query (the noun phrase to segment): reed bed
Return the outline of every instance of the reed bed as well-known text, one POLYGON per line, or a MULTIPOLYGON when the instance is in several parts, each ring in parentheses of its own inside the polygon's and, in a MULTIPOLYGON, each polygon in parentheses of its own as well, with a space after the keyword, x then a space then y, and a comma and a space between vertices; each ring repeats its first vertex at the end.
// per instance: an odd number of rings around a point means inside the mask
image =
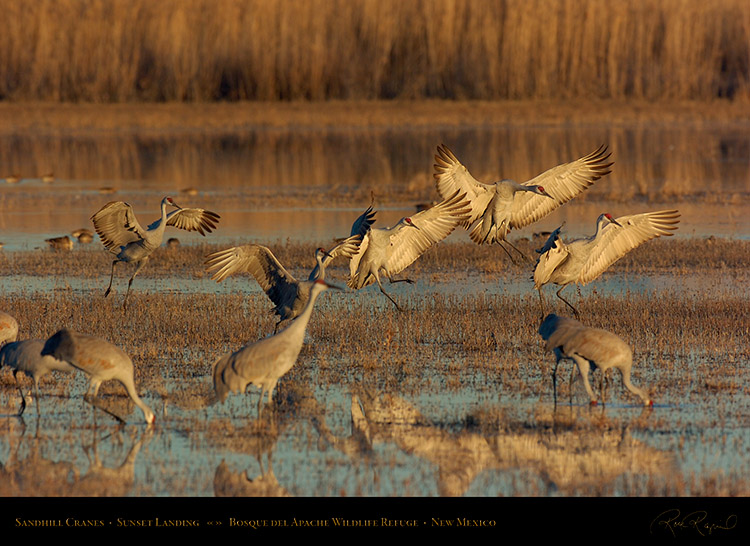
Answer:
POLYGON ((6 23, 0 42, 0 99, 12 100, 90 101, 97 102, 159 101, 380 99, 400 98, 511 99, 629 98, 655 100, 732 98, 745 101, 750 97, 750 9, 743 0, 709 3, 698 0, 645 0, 621 3, 569 0, 499 0, 490 2, 442 0, 278 0, 164 0, 63 0, 51 2, 4 0, 0 4, 6 23))

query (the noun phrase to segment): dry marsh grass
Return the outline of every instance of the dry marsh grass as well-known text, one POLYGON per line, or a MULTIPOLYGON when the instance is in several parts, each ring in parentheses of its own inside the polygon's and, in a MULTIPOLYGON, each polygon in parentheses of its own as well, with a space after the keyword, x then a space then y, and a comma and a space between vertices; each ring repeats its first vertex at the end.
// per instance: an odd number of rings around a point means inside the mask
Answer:
POLYGON ((732 98, 746 100, 750 97, 749 64, 750 8, 745 1, 653 0, 617 3, 594 0, 509 0, 456 2, 452 0, 282 0, 278 1, 202 0, 62 0, 54 2, 1 1, 6 24, 0 40, 0 99, 114 102, 135 101, 292 100, 403 98, 513 99, 628 98, 655 100, 732 98))

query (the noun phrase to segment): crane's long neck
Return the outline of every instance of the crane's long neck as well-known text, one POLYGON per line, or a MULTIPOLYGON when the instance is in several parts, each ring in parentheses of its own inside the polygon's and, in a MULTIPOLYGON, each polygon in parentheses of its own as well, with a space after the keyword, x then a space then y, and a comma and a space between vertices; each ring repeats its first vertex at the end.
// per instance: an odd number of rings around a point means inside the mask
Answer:
POLYGON ((134 382, 127 377, 125 381, 121 381, 132 400, 142 411, 145 419, 150 425, 154 420, 154 413, 145 403, 140 397, 135 387, 134 382))
POLYGON ((316 299, 322 290, 314 285, 311 289, 308 301, 303 310, 284 331, 290 331, 287 335, 291 335, 295 333, 299 334, 300 329, 303 335, 311 316, 316 299))
POLYGON ((631 392, 636 395, 640 397, 645 404, 650 404, 650 399, 646 392, 638 387, 632 384, 630 376, 630 369, 626 369, 622 371, 622 377, 624 386, 631 392))

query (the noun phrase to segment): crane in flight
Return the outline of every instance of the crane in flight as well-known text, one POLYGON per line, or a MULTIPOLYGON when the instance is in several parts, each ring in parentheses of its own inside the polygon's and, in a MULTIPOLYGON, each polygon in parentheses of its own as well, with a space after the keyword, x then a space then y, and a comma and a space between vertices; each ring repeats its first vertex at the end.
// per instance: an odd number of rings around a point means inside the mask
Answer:
POLYGON ((205 263, 208 272, 214 272, 212 279, 220 282, 229 276, 239 272, 249 272, 255 279, 274 305, 274 313, 280 317, 273 332, 277 332, 301 314, 309 299, 311 289, 316 279, 325 280, 326 269, 333 260, 339 257, 349 259, 357 252, 363 237, 374 223, 376 214, 371 206, 353 222, 350 236, 339 240, 334 246, 327 250, 321 247, 316 249, 314 255, 316 264, 306 280, 298 280, 286 270, 269 248, 258 244, 248 244, 219 251, 208 255, 205 263))
POLYGON ((135 387, 133 362, 130 357, 118 347, 100 338, 93 336, 74 332, 64 327, 47 339, 41 351, 41 356, 50 355, 59 360, 65 361, 89 376, 89 388, 83 398, 89 403, 114 417, 122 423, 123 419, 100 405, 97 400, 98 391, 102 382, 113 379, 119 381, 125 388, 129 396, 142 411, 147 424, 152 425, 155 420, 155 415, 139 396, 135 387))
POLYGON ((376 282, 384 295, 401 311, 399 304, 386 292, 381 283, 380 275, 381 269, 391 282, 414 282, 408 279, 394 280, 393 276, 404 270, 431 247, 446 238, 461 222, 466 220, 470 211, 469 203, 465 200, 465 195, 456 191, 452 196, 431 208, 422 211, 411 217, 403 217, 393 227, 379 228, 371 228, 364 237, 358 251, 350 260, 350 278, 347 284, 351 289, 360 289, 376 282))
POLYGON ((513 261, 509 251, 504 245, 508 244, 524 258, 529 259, 506 239, 510 231, 527 226, 543 218, 584 191, 603 176, 611 172, 612 162, 606 163, 611 154, 607 152, 607 147, 603 145, 593 152, 574 161, 556 166, 523 183, 505 179, 492 183, 482 183, 475 178, 448 147, 443 144, 436 149, 438 153, 435 157, 434 174, 437 190, 443 199, 458 191, 465 193, 471 205, 471 214, 460 224, 469 231, 470 238, 477 244, 498 243, 513 261))
POLYGON ((218 401, 223 402, 230 392, 243 393, 251 384, 261 389, 258 405, 258 414, 260 415, 264 394, 267 393, 267 404, 271 402, 274 389, 279 379, 289 371, 295 363, 303 345, 306 329, 311 316, 316 299, 322 292, 330 288, 340 289, 319 278, 312 283, 309 298, 302 312, 285 328, 270 336, 249 344, 234 352, 223 356, 214 362, 212 369, 214 391, 218 401))
POLYGON ((614 219, 610 213, 602 213, 597 219, 595 232, 592 236, 575 239, 566 244, 561 238, 559 229, 553 231, 542 249, 536 265, 533 277, 535 286, 539 293, 542 316, 544 316, 544 304, 542 289, 546 284, 553 283, 561 286, 556 295, 580 318, 577 309, 564 298, 561 293, 564 288, 572 283, 584 285, 596 279, 615 262, 632 250, 651 239, 661 236, 671 236, 676 229, 680 214, 677 210, 664 210, 624 216, 614 219))
POLYGON ((119 262, 135 262, 137 266, 129 281, 122 309, 127 309, 127 301, 133 280, 147 262, 151 254, 161 245, 166 227, 171 226, 188 231, 198 231, 202 236, 216 228, 220 215, 200 208, 181 208, 168 195, 161 200, 161 217, 144 229, 138 221, 131 206, 123 201, 113 201, 106 204, 91 217, 95 229, 106 249, 114 255, 109 285, 105 292, 105 297, 109 295, 112 287, 115 265, 119 262), (167 213, 167 206, 177 209, 167 213))
POLYGON ((557 356, 553 374, 553 382, 554 402, 556 406, 556 372, 561 359, 572 359, 576 363, 592 405, 597 405, 597 398, 590 385, 588 375, 590 369, 594 371, 599 367, 602 371, 600 392, 604 403, 604 376, 609 368, 616 368, 621 374, 624 386, 631 392, 640 397, 644 405, 653 407, 653 402, 644 390, 631 383, 631 371, 633 358, 630 346, 617 335, 602 329, 587 327, 578 321, 570 318, 549 314, 540 325, 539 333, 545 342, 545 350, 553 352, 557 356))

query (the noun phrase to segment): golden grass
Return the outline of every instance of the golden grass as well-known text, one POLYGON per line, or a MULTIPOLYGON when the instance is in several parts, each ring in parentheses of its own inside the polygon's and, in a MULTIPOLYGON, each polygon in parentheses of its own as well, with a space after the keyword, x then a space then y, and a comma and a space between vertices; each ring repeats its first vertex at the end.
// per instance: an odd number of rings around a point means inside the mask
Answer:
POLYGON ((629 98, 652 100, 735 98, 746 101, 750 96, 747 45, 750 34, 750 7, 742 0, 714 3, 697 0, 645 0, 621 3, 592 0, 498 0, 494 1, 400 0, 162 0, 60 0, 52 2, 1 1, 0 8, 5 15, 5 30, 0 37, 0 99, 114 102, 137 101, 302 100, 400 98, 512 99, 629 98))

